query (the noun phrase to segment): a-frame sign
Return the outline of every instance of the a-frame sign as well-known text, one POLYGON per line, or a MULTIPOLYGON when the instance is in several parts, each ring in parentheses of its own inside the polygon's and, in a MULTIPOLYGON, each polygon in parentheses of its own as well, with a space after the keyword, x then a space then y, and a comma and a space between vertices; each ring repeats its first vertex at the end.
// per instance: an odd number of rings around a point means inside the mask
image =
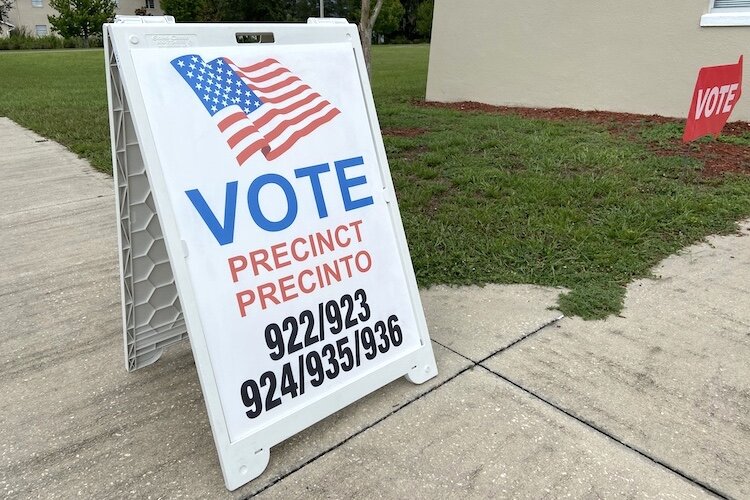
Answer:
POLYGON ((401 376, 420 384, 438 374, 400 218, 356 27, 341 21, 323 20, 306 24, 175 24, 167 18, 126 17, 104 27, 113 160, 119 217, 125 347, 129 371, 154 363, 166 346, 189 336, 226 485, 233 490, 261 474, 268 462, 270 447, 401 376))

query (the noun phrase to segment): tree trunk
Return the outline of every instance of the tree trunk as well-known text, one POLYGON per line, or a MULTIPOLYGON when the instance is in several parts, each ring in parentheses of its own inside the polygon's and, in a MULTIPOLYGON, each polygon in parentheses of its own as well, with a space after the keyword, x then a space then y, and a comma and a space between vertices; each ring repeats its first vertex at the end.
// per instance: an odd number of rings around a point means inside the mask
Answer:
POLYGON ((383 0, 377 0, 374 7, 371 10, 371 0, 362 0, 361 7, 361 16, 358 28, 360 36, 364 57, 369 78, 371 74, 371 44, 373 27, 383 4, 383 0))
POLYGON ((363 53, 366 65, 368 76, 369 77, 371 73, 371 49, 372 29, 362 25, 360 22, 359 31, 363 53))

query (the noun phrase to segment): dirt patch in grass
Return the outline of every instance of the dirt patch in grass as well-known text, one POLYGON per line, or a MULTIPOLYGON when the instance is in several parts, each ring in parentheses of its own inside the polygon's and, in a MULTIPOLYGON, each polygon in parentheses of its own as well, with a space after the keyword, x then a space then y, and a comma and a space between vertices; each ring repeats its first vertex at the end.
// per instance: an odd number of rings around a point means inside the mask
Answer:
MULTIPOLYGON (((421 106, 472 112, 482 112, 517 116, 525 118, 559 121, 579 120, 601 125, 614 134, 622 135, 635 139, 644 126, 674 124, 683 127, 684 120, 656 115, 646 115, 600 111, 584 111, 567 108, 554 108, 546 109, 519 107, 497 106, 474 102, 441 103, 433 102, 419 102, 421 106)), ((750 175, 750 146, 715 141, 695 142, 688 144, 683 144, 680 138, 675 137, 656 142, 646 141, 648 148, 656 154, 663 156, 692 157, 705 165, 700 174, 706 177, 716 177, 728 172, 750 175)), ((750 130, 750 123, 741 121, 727 124, 722 132, 722 136, 732 136, 739 137, 746 136, 750 130)))
POLYGON ((381 131, 384 136, 405 137, 415 137, 420 136, 424 134, 428 131, 426 128, 386 128, 381 130, 381 131))
POLYGON ((398 157, 406 161, 413 161, 425 154, 430 150, 424 145, 419 146, 405 149, 398 154, 398 157))

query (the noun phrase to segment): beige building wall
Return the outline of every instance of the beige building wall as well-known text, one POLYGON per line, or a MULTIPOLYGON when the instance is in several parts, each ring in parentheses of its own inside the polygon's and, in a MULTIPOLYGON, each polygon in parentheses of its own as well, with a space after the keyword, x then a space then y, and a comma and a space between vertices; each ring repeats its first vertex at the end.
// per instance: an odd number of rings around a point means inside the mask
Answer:
POLYGON ((46 34, 52 34, 51 27, 46 16, 56 13, 49 5, 49 0, 37 0, 33 2, 30 0, 14 0, 14 7, 9 14, 9 22, 13 24, 18 28, 25 27, 27 33, 32 35, 37 33, 37 26, 40 26, 40 34, 42 29, 46 31, 46 34))
MULTIPOLYGON (((57 11, 52 8, 49 4, 49 0, 14 0, 14 6, 9 15, 9 22, 17 27, 24 27, 29 34, 36 34, 38 25, 40 29, 39 35, 43 26, 47 34, 54 34, 47 18, 48 15, 56 15, 57 11)), ((148 3, 147 13, 154 15, 163 15, 159 0, 118 0, 117 5, 116 14, 129 15, 134 15, 137 8, 146 8, 148 3), (153 8, 149 7, 153 4, 153 8)))
MULTIPOLYGON (((687 116, 699 67, 735 63, 742 52, 750 48, 750 26, 732 27, 700 27, 701 16, 709 11, 710 0, 531 0, 435 0, 426 100, 446 102, 475 101, 497 105, 536 107, 567 107, 586 110, 602 110, 681 117, 687 116)), ((740 100, 732 115, 733 120, 750 120, 750 98, 749 94, 740 100)), ((745 69, 743 86, 750 93, 750 71, 745 69)))

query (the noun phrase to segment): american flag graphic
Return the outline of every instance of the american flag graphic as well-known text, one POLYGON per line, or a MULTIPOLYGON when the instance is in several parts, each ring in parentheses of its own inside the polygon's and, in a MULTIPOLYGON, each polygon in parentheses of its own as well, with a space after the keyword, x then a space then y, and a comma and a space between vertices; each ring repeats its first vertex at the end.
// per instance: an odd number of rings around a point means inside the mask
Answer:
POLYGON ((267 160, 274 160, 286 152, 299 140, 334 118, 340 111, 274 59, 266 59, 248 66, 237 66, 230 58, 222 57, 206 62, 198 55, 190 54, 173 59, 171 64, 195 93, 217 125, 240 165, 244 163, 257 152, 261 151, 267 160))

